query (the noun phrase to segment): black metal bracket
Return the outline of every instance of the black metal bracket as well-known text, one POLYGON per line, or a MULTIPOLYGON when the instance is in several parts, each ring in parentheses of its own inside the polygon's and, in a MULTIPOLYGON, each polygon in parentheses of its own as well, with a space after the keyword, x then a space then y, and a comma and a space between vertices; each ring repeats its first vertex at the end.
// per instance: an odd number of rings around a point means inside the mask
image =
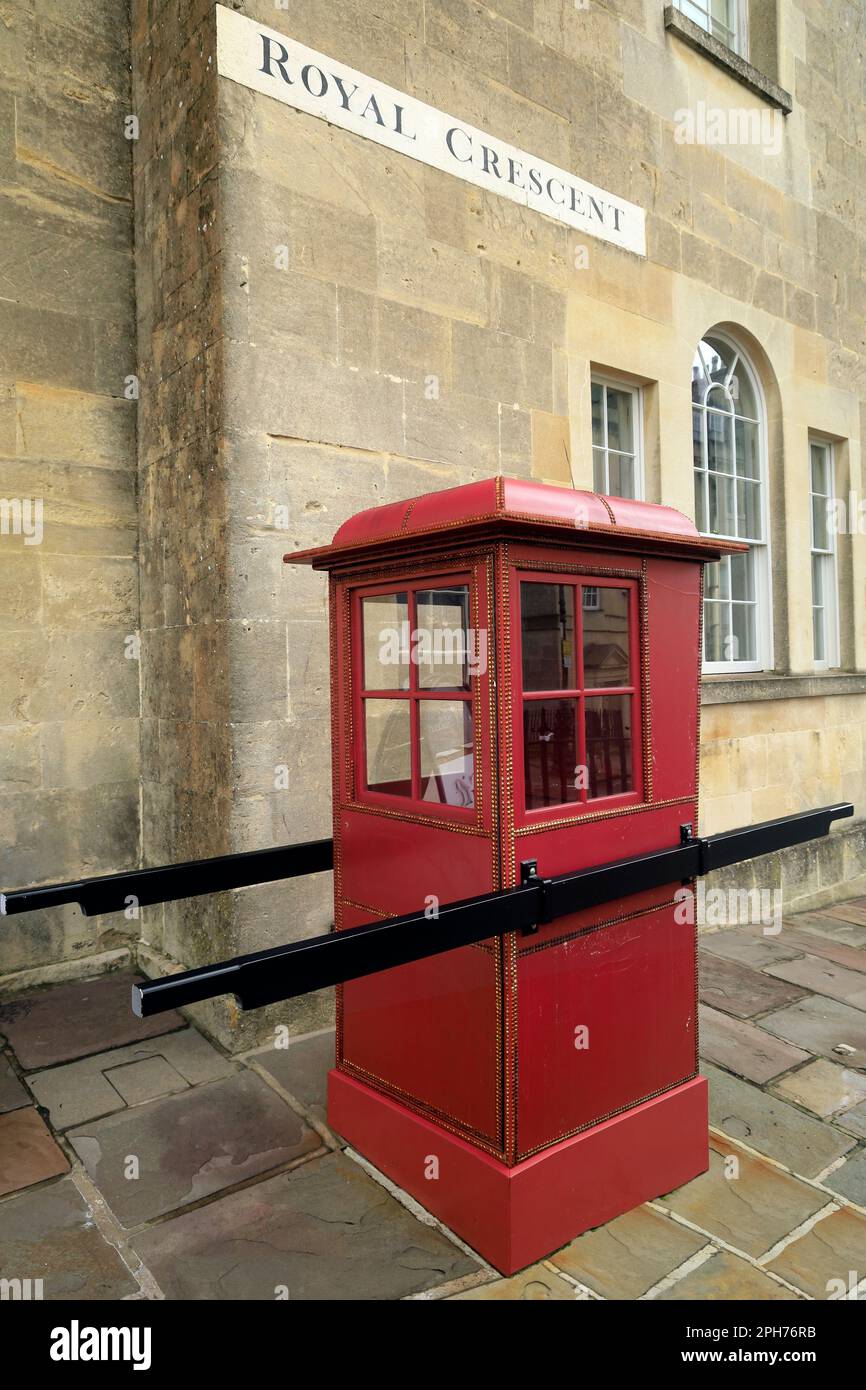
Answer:
POLYGON ((548 924, 552 920, 549 896, 550 879, 541 878, 537 872, 537 859, 528 859, 520 861, 520 881, 523 886, 529 884, 538 889, 539 893, 539 909, 538 914, 533 922, 522 929, 524 934, 532 934, 537 933, 539 926, 548 924))

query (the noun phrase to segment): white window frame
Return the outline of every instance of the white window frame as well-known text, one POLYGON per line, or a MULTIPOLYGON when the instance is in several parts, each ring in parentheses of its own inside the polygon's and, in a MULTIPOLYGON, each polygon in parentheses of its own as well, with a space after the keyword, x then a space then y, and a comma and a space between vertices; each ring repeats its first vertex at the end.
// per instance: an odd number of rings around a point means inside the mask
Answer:
POLYGON ((590 421, 591 417, 591 392, 594 385, 602 388, 602 413, 604 444, 597 446, 593 437, 592 446, 593 486, 595 492, 595 457, 601 453, 604 457, 604 478, 605 486, 600 495, 619 496, 609 491, 610 478, 609 461, 610 454, 633 458, 633 468, 635 492, 633 500, 644 500, 644 466, 643 393, 640 386, 613 375, 592 372, 590 387, 590 421), (624 450, 611 450, 608 446, 607 396, 608 388, 633 397, 634 452, 631 456, 624 450))
POLYGON ((832 523, 832 503, 836 497, 835 478, 835 451, 831 440, 810 433, 808 441, 809 447, 810 541, 810 584, 812 592, 813 662, 815 670, 830 670, 840 667, 840 636, 838 590, 838 565, 835 529, 832 523), (827 517, 827 534, 830 549, 818 549, 815 544, 813 502, 816 498, 824 501, 827 517), (815 492, 812 459, 812 448, 824 451, 830 491, 826 494, 815 492), (821 610, 825 656, 822 660, 814 656, 816 608, 821 610), (819 557, 823 574, 822 584, 824 603, 816 606, 815 598, 813 569, 815 557, 819 557))
POLYGON ((749 54, 748 33, 748 0, 733 0, 732 9, 733 28, 730 40, 715 32, 711 12, 711 0, 674 0, 676 8, 688 19, 695 23, 709 35, 718 39, 740 57, 747 59, 749 54))
MULTIPOLYGON (((769 495, 767 421, 766 404, 758 375, 738 341, 722 331, 711 329, 702 336, 701 341, 711 338, 725 345, 733 355, 733 364, 725 380, 727 384, 740 365, 747 374, 757 401, 761 530, 763 538, 761 542, 747 542, 754 553, 755 577, 755 628, 756 660, 707 662, 702 655, 702 670, 705 675, 732 674, 769 670, 773 669, 773 632, 769 495)), ((705 429, 702 433, 703 471, 708 480, 707 433, 705 429)), ((704 536, 735 540, 740 537, 702 531, 704 536)), ((708 505, 705 500, 705 518, 709 519, 708 505)), ((692 418, 697 404, 691 401, 692 418)))

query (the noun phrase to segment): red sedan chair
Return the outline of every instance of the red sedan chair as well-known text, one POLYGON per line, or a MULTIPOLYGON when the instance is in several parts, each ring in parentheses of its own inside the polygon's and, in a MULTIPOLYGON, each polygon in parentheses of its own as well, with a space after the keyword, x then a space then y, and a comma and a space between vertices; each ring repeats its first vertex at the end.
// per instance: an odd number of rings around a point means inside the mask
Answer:
MULTIPOLYGON (((690 519, 669 508, 504 478, 495 478, 362 512, 341 526, 329 546, 284 557, 330 573, 335 919, 338 931, 426 907, 432 932, 439 905, 517 884, 536 871, 544 877, 669 847, 697 823, 702 567, 740 546, 700 537, 690 519)), ((351 981, 338 989, 336 1065, 329 1078, 329 1121, 353 1146, 502 1271, 513 1272, 591 1228, 694 1177, 708 1167, 706 1082, 697 1074, 696 927, 682 920, 675 883, 540 925, 351 981)))

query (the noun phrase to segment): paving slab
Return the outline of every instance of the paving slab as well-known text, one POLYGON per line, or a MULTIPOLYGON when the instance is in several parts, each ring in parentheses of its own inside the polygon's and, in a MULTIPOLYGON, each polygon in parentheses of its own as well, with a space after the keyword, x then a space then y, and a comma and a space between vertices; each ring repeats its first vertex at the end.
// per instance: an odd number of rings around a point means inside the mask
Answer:
POLYGON ((843 1113, 837 1114, 833 1118, 836 1125, 860 1139, 866 1140, 866 1101, 843 1113))
POLYGON ((657 1295, 658 1301, 725 1301, 729 1300, 796 1301, 799 1296, 747 1262, 723 1250, 713 1256, 665 1292, 657 1295))
POLYGON ((810 1230, 786 1247, 767 1267, 780 1275, 814 1298, 825 1299, 840 1291, 837 1281, 841 1280, 846 1289, 850 1286, 850 1274, 854 1271, 854 1286, 866 1275, 866 1216, 847 1208, 840 1208, 818 1221, 810 1230))
POLYGON ((751 1080, 763 1083, 809 1058, 809 1053, 768 1035, 763 1028, 744 1020, 734 1019, 705 1005, 699 1008, 699 1035, 701 1055, 751 1080))
POLYGON ((788 934, 765 935, 762 926, 744 925, 740 927, 700 934, 699 942, 701 950, 758 969, 769 963, 792 958, 798 953, 796 947, 788 943, 788 934))
POLYGON ((68 1160, 53 1138, 45 1122, 33 1106, 12 1111, 0 1116, 0 1196, 19 1190, 66 1172, 70 1166, 68 1160))
POLYGON ((105 1072, 105 1078, 119 1093, 127 1105, 141 1104, 157 1098, 189 1089, 189 1084, 172 1065, 159 1055, 151 1058, 114 1067, 105 1072))
POLYGON ((48 1069, 28 1077, 28 1083, 40 1104, 48 1110, 51 1123, 57 1129, 66 1129, 120 1110, 125 1106, 229 1075, 236 1069, 234 1064, 191 1027, 163 1036, 48 1069), (165 1064, 140 1072, 135 1068, 150 1061, 165 1064))
POLYGON ((830 997, 862 1010, 866 1009, 866 978, 862 973, 854 971, 832 961, 813 955, 806 955, 795 960, 768 967, 765 974, 803 987, 803 992, 811 992, 830 997))
POLYGON ((69 1132, 69 1140, 120 1222, 128 1228, 169 1212, 299 1158, 321 1146, 319 1137, 258 1077, 245 1071, 182 1093, 125 1110, 69 1132), (130 1156, 138 1160, 138 1178, 128 1178, 130 1156))
POLYGON ((184 1019, 174 1011, 143 1020, 134 1017, 131 1008, 131 985, 143 978, 128 972, 119 972, 92 980, 69 983, 15 997, 0 1006, 0 1033, 4 1034, 26 1072, 165 1033, 184 1025, 184 1019))
POLYGON ((69 1176, 48 1187, 12 1198, 0 1204, 0 1278, 41 1279, 43 1299, 111 1300, 124 1298, 138 1292, 138 1286, 119 1254, 104 1238, 94 1223, 91 1210, 69 1176))
POLYGON ((615 1219, 606 1225, 587 1232, 550 1257, 550 1262, 603 1297, 613 1299, 637 1299, 691 1257, 707 1243, 705 1238, 690 1231, 648 1206, 641 1206, 615 1219))
POLYGON ((866 1068, 866 1013, 838 1001, 822 996, 813 996, 762 1018, 761 1027, 777 1037, 835 1061, 840 1061, 850 1068, 866 1068), (845 1048, 843 1052, 835 1050, 841 1046, 845 1048))
MULTIPOLYGON (((866 949, 835 940, 806 930, 798 930, 788 927, 785 931, 785 939, 793 947, 787 958, 793 958, 795 953, 816 955, 862 973, 866 972, 866 949)), ((774 964, 775 960, 767 963, 774 964)))
POLYGON ((335 1032, 330 1030, 321 1034, 293 1042, 286 1048, 269 1047, 253 1053, 253 1059, 312 1114, 323 1123, 327 1123, 327 1073, 335 1065, 335 1032))
MULTIPOLYGON (((825 1179, 826 1186, 841 1194, 862 1207, 866 1207, 866 1151, 861 1149, 847 1158, 845 1163, 834 1171, 825 1179)), ((866 1267, 861 1272, 860 1278, 866 1277, 866 1267)))
POLYGON ((479 1265, 437 1229, 419 1221, 357 1164, 342 1154, 330 1154, 155 1226, 133 1238, 132 1244, 169 1299, 201 1300, 274 1299, 278 1289, 291 1300, 326 1300, 399 1299, 477 1271, 479 1265))
MULTIPOLYGON (((803 997, 808 991, 795 983, 785 983, 783 978, 775 979, 768 973, 762 973, 740 962, 726 959, 701 950, 699 954, 699 980, 701 1000, 715 1009, 742 1019, 782 1007, 803 997)), ((786 963, 779 961, 779 969, 786 963)))
POLYGON ((757 1259, 792 1230, 827 1204, 826 1195, 746 1152, 734 1143, 716 1136, 710 1136, 710 1169, 661 1200, 673 1212, 757 1259))
POLYGON ((767 1094, 749 1083, 705 1063, 700 1068, 709 1081, 711 1124, 731 1138, 741 1140, 751 1148, 785 1165, 803 1177, 814 1178, 854 1146, 854 1140, 823 1121, 811 1118, 791 1105, 767 1094))
POLYGON ((857 899, 848 902, 835 905, 831 908, 826 909, 827 915, 849 923, 866 927, 866 909, 857 899))
POLYGON ((544 1300, 573 1301, 581 1297, 580 1291, 542 1265, 534 1265, 509 1278, 498 1279, 452 1296, 444 1301, 540 1301, 544 1300))
POLYGON ((770 1089, 784 1100, 795 1101, 823 1118, 834 1116, 837 1112, 851 1109, 866 1098, 866 1075, 821 1058, 773 1083, 770 1089))
POLYGON ((0 1114, 21 1108, 31 1104, 30 1096, 16 1075, 7 1057, 0 1056, 0 1114))
POLYGON ((855 947, 866 947, 866 924, 854 923, 827 913, 802 913, 783 919, 783 937, 785 927, 789 926, 796 930, 803 930, 855 947))

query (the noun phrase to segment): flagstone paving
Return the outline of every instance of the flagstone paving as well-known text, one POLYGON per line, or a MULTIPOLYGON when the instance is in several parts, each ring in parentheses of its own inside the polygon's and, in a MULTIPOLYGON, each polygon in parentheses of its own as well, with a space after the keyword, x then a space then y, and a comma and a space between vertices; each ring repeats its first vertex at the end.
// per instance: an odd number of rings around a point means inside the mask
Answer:
POLYGON ((26 1090, 16 1075, 10 1063, 6 1057, 0 1055, 0 1114, 21 1108, 30 1104, 30 1099, 26 1090))
POLYGON ((334 1299, 433 1299, 499 1301, 627 1299, 674 1300, 752 1299, 789 1301, 843 1297, 866 1276, 866 899, 787 918, 778 933, 744 925, 701 936, 702 1070, 710 1082, 710 1169, 691 1182, 577 1239, 529 1269, 503 1279, 400 1193, 383 1184, 327 1126, 326 1079, 334 1057, 334 1034, 325 1032, 231 1058, 175 1014, 140 1023, 129 1011, 130 973, 31 992, 0 1006, 0 1213, 0 1279, 43 1280, 45 1298, 334 1299))
POLYGON ((138 1291, 139 1285, 116 1249, 105 1240, 94 1222, 92 1209, 67 1175, 49 1187, 20 1194, 0 1205, 0 1278, 43 1280, 41 1295, 45 1300, 68 1299, 105 1300, 123 1298, 138 1291))
POLYGON ((31 1070, 165 1033, 184 1025, 184 1019, 172 1011, 144 1021, 135 1017, 130 1006, 131 986, 139 977, 126 972, 118 972, 95 980, 75 982, 12 998, 0 1007, 0 1028, 24 1069, 31 1070))

